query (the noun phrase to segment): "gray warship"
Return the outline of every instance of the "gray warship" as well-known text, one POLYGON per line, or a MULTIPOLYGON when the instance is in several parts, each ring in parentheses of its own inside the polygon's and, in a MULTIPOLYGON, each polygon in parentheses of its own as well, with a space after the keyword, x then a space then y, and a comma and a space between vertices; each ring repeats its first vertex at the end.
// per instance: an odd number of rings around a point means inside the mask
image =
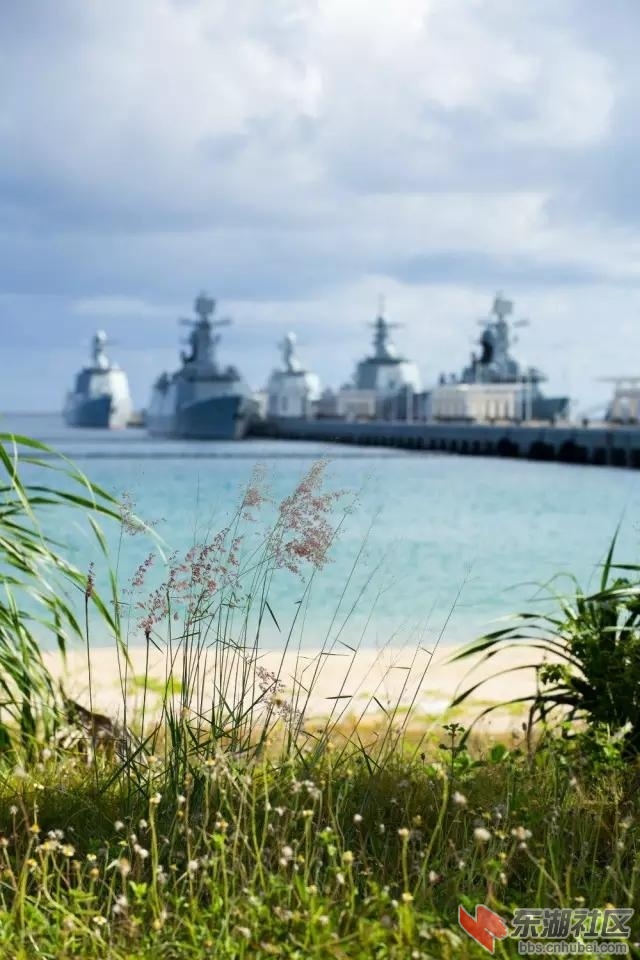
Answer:
POLYGON ((107 343, 106 333, 99 331, 94 335, 92 342, 92 364, 78 372, 73 390, 67 394, 63 414, 67 424, 74 427, 99 428, 123 428, 127 426, 132 416, 132 403, 126 373, 108 359, 105 350, 107 343))
POLYGON ((147 429, 152 436, 186 439, 230 440, 243 438, 257 415, 258 407, 248 386, 234 367, 220 368, 215 353, 221 337, 212 331, 232 322, 227 319, 212 319, 216 306, 216 301, 202 292, 195 301, 194 308, 197 319, 180 321, 192 328, 189 337, 190 351, 181 355, 182 367, 173 374, 163 373, 154 384, 146 418, 147 429))
MULTIPOLYGON (((505 298, 501 292, 495 296, 490 316, 481 322, 483 329, 479 340, 480 354, 472 353, 471 362, 463 371, 459 382, 466 384, 521 384, 524 388, 524 402, 523 419, 551 421, 568 416, 569 397, 545 397, 540 386, 547 378, 537 367, 522 367, 512 356, 510 350, 515 341, 507 318, 513 312, 513 303, 505 298)), ((529 325, 527 320, 513 322, 512 327, 529 325)))

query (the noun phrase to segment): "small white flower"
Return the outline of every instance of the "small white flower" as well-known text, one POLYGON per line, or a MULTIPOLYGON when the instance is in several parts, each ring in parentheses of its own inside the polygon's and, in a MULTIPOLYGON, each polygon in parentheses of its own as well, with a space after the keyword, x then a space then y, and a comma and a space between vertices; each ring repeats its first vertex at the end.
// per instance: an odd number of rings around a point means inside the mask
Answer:
POLYGON ((519 826, 510 831, 513 837, 520 841, 525 841, 532 836, 531 831, 527 829, 523 826, 519 826))
POLYGON ((360 824, 363 820, 362 814, 356 813, 353 818, 353 822, 356 824, 360 824))
POLYGON ((124 822, 120 820, 116 820, 114 824, 114 828, 116 832, 119 832, 123 830, 125 826, 124 822))
POLYGON ((120 858, 119 860, 112 862, 118 869, 121 875, 121 876, 125 877, 129 875, 131 871, 131 865, 128 859, 124 858, 120 858))
POLYGON ((123 895, 119 895, 116 900, 113 906, 112 910, 115 915, 119 915, 127 913, 128 903, 127 897, 123 895))
POLYGON ((476 842, 480 844, 488 842, 491 838, 491 834, 489 830, 483 827, 476 827, 473 832, 473 835, 476 842))
POLYGON ((197 872, 199 868, 199 862, 196 858, 188 861, 187 868, 189 874, 193 874, 197 872))
POLYGON ((456 805, 462 807, 467 804, 467 799, 465 795, 457 791, 452 794, 452 802, 456 805))

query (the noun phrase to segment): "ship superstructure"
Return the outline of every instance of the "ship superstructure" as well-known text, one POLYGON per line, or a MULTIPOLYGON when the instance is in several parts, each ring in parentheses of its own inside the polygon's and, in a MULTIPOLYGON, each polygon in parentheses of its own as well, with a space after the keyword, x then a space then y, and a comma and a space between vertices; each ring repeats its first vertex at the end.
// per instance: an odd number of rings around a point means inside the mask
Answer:
POLYGON ((67 395, 64 408, 64 418, 68 425, 76 427, 101 428, 125 428, 132 417, 132 402, 126 373, 110 360, 106 354, 107 338, 103 331, 97 331, 92 340, 92 363, 77 374, 73 390, 67 395))
POLYGON ((605 413, 605 421, 613 424, 636 425, 640 422, 640 376, 619 377, 605 378, 614 384, 614 391, 605 413))
POLYGON ((298 417, 309 418, 315 413, 315 406, 320 396, 320 382, 318 376, 303 367, 297 355, 295 334, 289 332, 280 345, 283 361, 283 367, 272 372, 267 389, 267 415, 275 417, 298 417))
POLYGON ((196 319, 182 321, 191 328, 189 336, 189 351, 181 354, 182 366, 173 374, 163 373, 154 385, 147 415, 147 426, 151 435, 187 439, 240 439, 245 435, 257 409, 249 387, 234 366, 220 367, 217 358, 217 349, 221 336, 213 331, 229 324, 229 319, 213 319, 217 302, 202 292, 194 303, 196 319))
POLYGON ((523 421, 554 421, 566 417, 569 404, 568 397, 545 397, 539 385, 547 379, 537 367, 522 367, 510 353, 515 339, 512 332, 513 327, 527 325, 529 321, 520 321, 510 324, 507 318, 513 312, 513 304, 500 293, 495 296, 490 316, 481 322, 483 329, 479 340, 480 352, 472 354, 470 363, 462 372, 460 377, 441 375, 439 384, 431 393, 431 414, 434 419, 456 419, 487 422, 494 420, 523 421))
POLYGON ((373 352, 357 363, 352 382, 344 385, 335 397, 336 412, 338 416, 350 419, 411 419, 413 414, 414 396, 421 391, 420 373, 416 364, 399 354, 391 337, 391 331, 399 324, 391 323, 385 318, 382 303, 378 315, 371 325, 374 331, 373 342, 373 352))

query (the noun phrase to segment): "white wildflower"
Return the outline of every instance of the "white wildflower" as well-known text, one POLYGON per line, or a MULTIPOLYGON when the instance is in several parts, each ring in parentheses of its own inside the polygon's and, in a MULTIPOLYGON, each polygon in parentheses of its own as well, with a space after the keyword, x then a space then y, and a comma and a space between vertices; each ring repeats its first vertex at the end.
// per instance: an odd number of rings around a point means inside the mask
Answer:
POLYGON ((473 832, 473 835, 476 842, 480 844, 488 842, 491 838, 491 834, 489 830, 484 827, 476 827, 473 832))
POLYGON ((511 835, 516 839, 520 841, 525 841, 532 836, 531 831, 521 825, 511 830, 511 835))

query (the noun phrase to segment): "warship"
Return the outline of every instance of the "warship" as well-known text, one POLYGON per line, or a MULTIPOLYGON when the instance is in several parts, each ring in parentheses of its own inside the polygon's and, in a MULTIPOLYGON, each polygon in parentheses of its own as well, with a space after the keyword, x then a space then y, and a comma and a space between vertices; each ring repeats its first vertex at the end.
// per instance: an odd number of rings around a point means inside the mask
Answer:
POLYGON ((412 419, 415 411, 415 398, 421 391, 420 374, 415 363, 399 354, 391 338, 391 331, 400 325, 386 320, 382 300, 377 317, 369 326, 373 326, 373 351, 357 363, 352 379, 341 387, 335 396, 323 397, 318 407, 319 416, 335 416, 350 420, 399 420, 412 419))
MULTIPOLYGON (((459 382, 463 384, 502 385, 522 388, 523 404, 521 420, 554 420, 567 416, 569 401, 568 397, 545 397, 539 385, 547 379, 537 367, 522 367, 511 354, 511 347, 516 342, 507 318, 513 312, 513 303, 499 293, 495 296, 489 318, 479 321, 483 328, 479 341, 480 354, 472 353, 470 364, 463 370, 459 382)), ((528 326, 527 319, 513 322, 512 327, 528 326)), ((445 378, 441 376, 441 383, 445 383, 445 378)))
POLYGON ((371 325, 374 330, 372 355, 366 357, 357 364, 353 384, 356 390, 371 390, 384 394, 392 393, 408 387, 415 391, 421 390, 420 377, 417 367, 414 363, 399 355, 395 346, 391 339, 391 330, 397 328, 399 324, 389 322, 384 316, 383 303, 381 302, 377 317, 371 325))
POLYGON ((217 364, 216 351, 221 337, 212 331, 231 323, 229 319, 212 319, 216 306, 216 301, 202 292, 195 301, 194 309, 197 318, 180 321, 192 328, 189 337, 190 351, 181 355, 182 367, 173 374, 163 373, 154 384, 146 419, 147 429, 152 436, 185 439, 241 439, 247 432, 257 413, 257 405, 248 386, 233 366, 223 369, 217 364))
POLYGON ((64 408, 64 418, 67 424, 74 427, 123 428, 127 426, 132 414, 132 402, 126 373, 108 359, 106 353, 107 337, 103 331, 98 331, 94 336, 92 342, 92 364, 82 369, 77 375, 74 388, 67 396, 64 408))
POLYGON ((283 359, 283 367, 272 372, 267 388, 267 416, 300 417, 311 417, 321 393, 319 379, 315 374, 304 369, 297 355, 295 334, 289 332, 280 345, 283 359))

